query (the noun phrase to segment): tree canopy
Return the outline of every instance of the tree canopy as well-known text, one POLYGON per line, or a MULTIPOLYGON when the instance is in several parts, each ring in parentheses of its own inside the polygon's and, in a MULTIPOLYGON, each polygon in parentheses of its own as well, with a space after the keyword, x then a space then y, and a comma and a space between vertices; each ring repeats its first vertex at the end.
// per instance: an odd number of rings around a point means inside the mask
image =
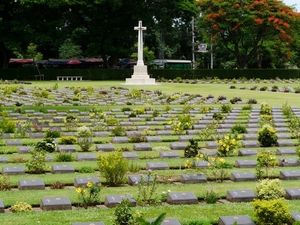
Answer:
POLYGON ((257 55, 258 66, 263 52, 271 54, 275 52, 278 46, 281 46, 281 54, 285 54, 288 58, 291 55, 290 50, 294 41, 293 37, 297 31, 296 24, 299 23, 300 14, 293 11, 293 9, 287 6, 282 2, 278 0, 201 0, 196 3, 200 8, 201 13, 199 24, 201 29, 205 29, 205 32, 211 37, 213 44, 220 45, 229 51, 236 59, 237 64, 240 69, 247 67, 248 63, 257 55))
POLYGON ((134 0, 93 0, 89 1, 69 0, 17 0, 13 1, 5 0, 0 3, 0 32, 7 35, 0 37, 0 64, 4 67, 7 67, 9 58, 13 53, 14 48, 23 48, 31 43, 36 44, 45 57, 58 57, 60 47, 65 41, 70 40, 76 45, 80 45, 84 55, 90 57, 101 57, 104 61, 105 66, 109 68, 114 67, 120 58, 130 56, 130 50, 136 41, 137 32, 133 30, 133 26, 137 26, 138 20, 142 20, 145 25, 151 30, 161 29, 166 30, 172 29, 175 22, 181 21, 183 25, 189 24, 192 17, 197 14, 197 8, 195 4, 195 0, 150 0, 138 2, 134 0))

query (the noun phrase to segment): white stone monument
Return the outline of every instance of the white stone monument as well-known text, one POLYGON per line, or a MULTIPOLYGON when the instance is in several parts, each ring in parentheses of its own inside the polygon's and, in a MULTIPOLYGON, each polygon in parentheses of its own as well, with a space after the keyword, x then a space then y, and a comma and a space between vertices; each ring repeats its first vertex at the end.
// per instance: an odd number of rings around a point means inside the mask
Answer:
POLYGON ((134 72, 131 78, 126 78, 126 84, 133 85, 150 85, 155 84, 155 80, 154 78, 150 78, 147 71, 147 67, 148 66, 144 65, 143 56, 143 30, 147 30, 145 29, 147 28, 142 26, 142 21, 139 21, 138 27, 134 27, 134 30, 138 30, 138 59, 137 64, 138 65, 134 66, 134 72))

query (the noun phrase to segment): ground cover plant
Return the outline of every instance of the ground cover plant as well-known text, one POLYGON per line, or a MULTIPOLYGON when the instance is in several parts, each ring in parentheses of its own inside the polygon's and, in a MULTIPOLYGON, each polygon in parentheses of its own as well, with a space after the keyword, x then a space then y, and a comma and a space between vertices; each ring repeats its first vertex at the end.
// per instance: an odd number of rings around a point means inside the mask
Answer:
MULTIPOLYGON (((78 129, 83 126, 94 128, 94 122, 103 123, 108 119, 110 127, 104 126, 97 131, 107 132, 106 136, 92 136, 93 144, 88 141, 89 147, 87 154, 96 156, 108 157, 112 152, 99 151, 95 149, 98 144, 112 144, 117 154, 130 153, 136 153, 138 157, 134 164, 135 169, 130 169, 130 162, 126 171, 120 182, 114 183, 109 181, 110 168, 106 165, 114 165, 103 158, 102 165, 94 161, 81 161, 75 158, 80 152, 81 148, 77 142, 64 142, 64 146, 70 144, 75 146, 76 150, 68 162, 56 162, 55 158, 61 156, 56 147, 46 153, 46 157, 51 156, 54 161, 46 161, 45 173, 40 173, 25 167, 32 159, 31 155, 18 153, 19 147, 6 145, 8 138, 4 138, 0 147, 0 154, 8 158, 8 162, 2 163, 2 167, 9 166, 24 166, 26 174, 22 175, 9 175, 9 182, 5 181, 11 186, 13 190, 0 191, 0 197, 5 203, 6 211, 18 201, 26 202, 35 208, 39 206, 41 198, 47 196, 68 196, 74 207, 81 206, 88 209, 67 211, 39 212, 24 214, 26 221, 17 214, 4 213, 2 218, 4 224, 35 224, 38 218, 39 223, 48 224, 52 217, 59 216, 63 219, 56 224, 68 224, 81 221, 90 221, 90 218, 110 224, 114 221, 114 209, 104 208, 104 196, 118 194, 130 194, 138 200, 139 186, 126 185, 129 174, 149 174, 146 163, 165 162, 169 165, 169 170, 156 170, 157 178, 155 185, 157 195, 154 199, 146 197, 140 202, 145 202, 144 206, 139 205, 136 209, 145 215, 145 218, 155 218, 162 212, 166 212, 166 217, 175 217, 183 224, 189 224, 197 221, 204 224, 215 224, 221 215, 232 215, 233 210, 241 215, 246 213, 255 220, 253 205, 246 203, 219 204, 215 207, 203 202, 213 203, 217 199, 225 199, 228 190, 251 189, 256 192, 256 181, 234 182, 223 182, 229 181, 231 172, 255 172, 256 168, 237 168, 233 166, 238 159, 249 160, 257 160, 257 156, 237 156, 240 147, 236 149, 236 154, 231 154, 225 158, 214 156, 207 158, 211 165, 209 169, 185 167, 187 157, 184 156, 184 150, 171 150, 171 144, 178 141, 186 136, 190 136, 189 131, 209 114, 219 113, 223 118, 217 122, 211 119, 210 129, 207 135, 200 133, 192 133, 193 139, 198 142, 198 147, 194 150, 197 154, 201 151, 212 152, 206 148, 206 141, 213 141, 212 137, 228 115, 236 109, 240 109, 236 124, 245 126, 241 127, 235 126, 236 132, 228 130, 228 135, 244 134, 245 129, 253 109, 260 109, 261 104, 247 105, 249 95, 259 103, 266 102, 272 107, 281 107, 289 100, 289 104, 299 107, 295 93, 283 93, 267 91, 262 95, 260 91, 240 89, 240 86, 250 87, 250 84, 244 84, 235 83, 236 89, 230 89, 230 84, 208 84, 166 83, 162 85, 148 86, 143 90, 138 90, 134 87, 123 86, 119 83, 107 82, 69 82, 68 88, 77 92, 76 104, 89 98, 80 96, 80 88, 72 88, 72 86, 93 86, 94 93, 90 92, 91 96, 104 100, 113 92, 119 99, 125 89, 132 89, 128 95, 131 99, 130 111, 124 108, 128 106, 114 104, 107 106, 96 105, 56 106, 18 106, 18 111, 23 115, 33 119, 32 110, 64 119, 59 123, 54 123, 53 120, 37 116, 43 130, 31 129, 32 133, 42 132, 46 134, 49 127, 43 127, 47 121, 50 127, 58 127, 62 129, 57 133, 48 132, 48 137, 58 144, 62 137, 77 136, 78 129), (75 191, 74 179, 78 177, 89 177, 98 176, 101 183, 101 194, 96 206, 91 208, 84 204, 83 198, 79 199, 77 194, 84 194, 84 187, 79 193, 75 191), (192 191, 202 204, 177 206, 165 204, 166 195, 170 192, 185 192, 192 191), (168 130, 169 121, 176 121, 186 124, 178 132, 174 130, 178 125, 170 129, 170 134, 160 135, 162 141, 150 143, 153 151, 133 151, 135 144, 139 143, 143 144, 147 143, 147 138, 154 136, 160 131, 168 130), (244 103, 231 105, 231 110, 217 101, 210 103, 203 101, 195 103, 188 102, 200 96, 221 96, 222 100, 231 99, 239 96, 244 103), (19 179, 37 179, 42 178, 46 186, 46 190, 28 190, 16 191, 19 179), (204 173, 208 180, 208 183, 194 184, 180 184, 181 174, 200 174, 204 173), (139 131, 142 135, 133 136, 124 134, 119 137, 127 137, 131 139, 126 143, 112 142, 116 134, 112 132, 113 127, 120 126, 125 127, 125 133, 129 131, 139 131), (143 105, 135 105, 135 95, 142 101, 149 99, 147 92, 154 93, 159 88, 161 93, 158 97, 160 104, 156 105, 148 101, 143 105), (77 173, 63 174, 56 174, 51 171, 52 164, 65 165, 72 165, 77 173), (158 124, 149 126, 146 130, 138 130, 136 126, 144 126, 146 122, 155 122, 154 117, 167 117, 166 121, 158 121, 158 124), (177 152, 180 158, 161 158, 161 153, 170 151, 177 152), (76 120, 76 124, 68 124, 63 120, 68 116, 72 116, 72 123, 76 120), (178 104, 170 104, 164 101, 170 95, 170 102, 178 100, 178 104), (197 112, 188 117, 183 116, 193 110, 197 112), (122 126, 124 122, 133 122, 130 126, 122 126), (132 117, 125 113, 135 112, 136 117, 132 117), (153 207, 148 203, 154 201, 157 206, 153 207), (15 158, 23 158, 24 160, 16 162, 15 158), (107 92, 106 97, 97 94, 107 92), (218 89, 222 88, 222 94, 219 93, 218 89), (51 113, 47 110, 57 111, 51 113)), ((11 139, 22 140, 22 146, 34 147, 45 138, 30 138, 25 134, 11 139)), ((288 169, 275 165, 271 173, 262 175, 271 179, 278 178, 281 170, 288 169)), ((282 180, 282 187, 287 188, 300 188, 297 180, 282 180)), ((297 211, 298 200, 287 200, 288 213, 297 211)), ((277 160, 290 159, 298 159, 298 155, 277 155, 277 160)), ((273 154, 277 152, 276 146, 262 148, 258 146, 256 150, 266 150, 273 154)), ((6 106, 1 106, 1 115, 5 115, 8 109, 14 111, 16 107, 6 106)), ((60 83, 55 94, 59 94, 65 87, 66 83, 60 83)), ((9 116, 8 120, 13 124, 18 121, 17 116, 13 117, 9 116)), ((261 159, 261 170, 270 164, 261 159)), ((50 85, 51 82, 39 82, 32 85, 50 85)), ((299 143, 297 138, 291 139, 295 146, 299 143)), ((295 86, 296 82, 287 85, 295 86)), ((299 165, 292 170, 300 169, 299 165)), ((151 187, 149 182, 149 192, 151 192, 151 187)), ((282 86, 287 84, 282 82, 282 86)))

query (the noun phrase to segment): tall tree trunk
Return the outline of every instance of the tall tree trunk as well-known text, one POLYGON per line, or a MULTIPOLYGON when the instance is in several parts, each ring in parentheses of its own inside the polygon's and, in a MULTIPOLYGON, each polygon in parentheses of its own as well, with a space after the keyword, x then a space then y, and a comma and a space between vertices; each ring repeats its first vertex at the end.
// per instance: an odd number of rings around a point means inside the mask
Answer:
POLYGON ((9 51, 4 44, 5 43, 0 43, 0 68, 8 68, 10 58, 9 53, 9 51))

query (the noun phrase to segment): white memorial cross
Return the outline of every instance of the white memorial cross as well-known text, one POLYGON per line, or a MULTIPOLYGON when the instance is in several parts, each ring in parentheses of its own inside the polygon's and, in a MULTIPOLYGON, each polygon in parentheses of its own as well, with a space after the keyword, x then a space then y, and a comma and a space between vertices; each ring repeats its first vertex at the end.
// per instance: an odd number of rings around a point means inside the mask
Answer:
POLYGON ((144 66, 143 55, 143 30, 146 30, 146 27, 142 27, 142 21, 139 21, 138 27, 134 27, 134 30, 138 30, 138 57, 137 66, 144 66))

